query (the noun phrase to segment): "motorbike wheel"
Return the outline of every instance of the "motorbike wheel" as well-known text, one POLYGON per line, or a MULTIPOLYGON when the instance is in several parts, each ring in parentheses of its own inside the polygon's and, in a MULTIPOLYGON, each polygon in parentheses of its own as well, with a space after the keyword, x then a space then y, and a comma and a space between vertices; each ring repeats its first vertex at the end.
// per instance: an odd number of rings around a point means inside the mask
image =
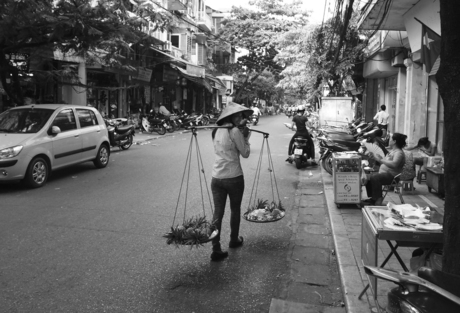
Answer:
POLYGON ((258 123, 258 121, 254 121, 253 124, 255 127, 258 123))
POLYGON ((131 135, 130 134, 125 144, 120 146, 122 150, 126 150, 130 148, 133 142, 133 136, 131 135))
POLYGON ((302 158, 295 158, 295 162, 297 170, 298 169, 300 169, 302 164, 301 159, 302 158))
POLYGON ((161 125, 157 128, 156 129, 157 133, 161 135, 164 135, 166 132, 166 128, 162 125, 161 125))
POLYGON ((172 122, 169 124, 170 128, 167 128, 167 130, 169 133, 173 133, 176 129, 176 127, 175 123, 172 122))
POLYGON ((209 119, 207 117, 203 117, 202 120, 202 124, 205 126, 209 124, 209 119))
POLYGON ((331 175, 332 175, 332 154, 329 154, 328 156, 322 159, 322 165, 323 169, 331 175))

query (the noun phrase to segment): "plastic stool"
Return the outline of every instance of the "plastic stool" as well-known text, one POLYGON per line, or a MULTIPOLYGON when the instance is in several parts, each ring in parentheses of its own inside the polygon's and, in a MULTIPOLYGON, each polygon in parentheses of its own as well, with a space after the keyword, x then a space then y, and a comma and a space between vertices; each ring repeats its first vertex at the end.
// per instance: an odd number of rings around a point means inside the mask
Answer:
POLYGON ((400 187, 395 187, 395 193, 401 193, 401 194, 405 191, 414 191, 415 189, 413 184, 413 180, 409 180, 405 181, 399 181, 400 187))
POLYGON ((419 184, 423 181, 426 181, 426 171, 419 170, 417 174, 417 181, 419 184))

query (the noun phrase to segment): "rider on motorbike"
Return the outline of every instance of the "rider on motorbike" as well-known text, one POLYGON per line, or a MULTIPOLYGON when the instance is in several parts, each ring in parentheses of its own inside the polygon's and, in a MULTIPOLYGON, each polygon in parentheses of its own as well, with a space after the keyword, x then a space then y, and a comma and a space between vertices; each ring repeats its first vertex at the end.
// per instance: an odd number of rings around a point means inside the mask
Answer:
POLYGON ((297 110, 297 114, 293 117, 292 121, 296 124, 297 129, 296 132, 291 139, 288 150, 288 158, 285 160, 288 162, 292 162, 293 159, 292 154, 292 149, 294 142, 295 137, 302 137, 308 140, 308 143, 310 147, 310 152, 309 154, 311 159, 312 164, 316 165, 315 156, 315 150, 313 141, 306 127, 306 125, 308 118, 304 115, 305 109, 303 105, 300 105, 297 110))

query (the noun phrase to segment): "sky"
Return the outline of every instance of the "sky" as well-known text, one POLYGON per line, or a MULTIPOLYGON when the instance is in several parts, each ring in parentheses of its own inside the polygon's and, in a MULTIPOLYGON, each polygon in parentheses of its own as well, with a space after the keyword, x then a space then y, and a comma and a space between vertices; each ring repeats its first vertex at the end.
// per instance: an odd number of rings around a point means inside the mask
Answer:
MULTIPOLYGON (((313 23, 318 24, 322 22, 325 3, 327 1, 326 9, 326 13, 325 20, 332 15, 330 13, 328 16, 328 10, 333 10, 335 2, 335 0, 303 0, 303 8, 307 10, 311 10, 312 14, 310 18, 310 22, 313 23)), ((204 0, 205 4, 216 10, 220 10, 227 11, 233 6, 242 6, 248 8, 252 8, 249 4, 249 0, 204 0)), ((291 1, 289 0, 285 0, 285 4, 291 1)))

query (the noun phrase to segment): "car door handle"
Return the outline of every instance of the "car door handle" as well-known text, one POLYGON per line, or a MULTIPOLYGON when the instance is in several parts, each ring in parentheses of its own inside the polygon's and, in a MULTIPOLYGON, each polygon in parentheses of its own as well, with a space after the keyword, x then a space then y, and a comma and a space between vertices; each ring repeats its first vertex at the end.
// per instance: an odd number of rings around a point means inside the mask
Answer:
POLYGON ((78 135, 73 136, 76 138, 77 138, 80 136, 78 135))

